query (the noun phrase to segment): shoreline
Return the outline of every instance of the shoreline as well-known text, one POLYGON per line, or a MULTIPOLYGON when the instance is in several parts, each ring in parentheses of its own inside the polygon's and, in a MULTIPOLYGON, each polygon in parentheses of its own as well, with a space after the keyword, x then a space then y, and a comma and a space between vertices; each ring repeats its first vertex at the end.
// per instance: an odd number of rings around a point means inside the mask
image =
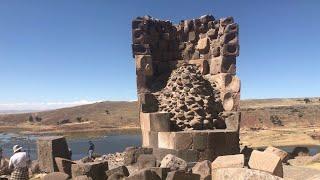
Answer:
MULTIPOLYGON (((320 146, 320 140, 315 139, 311 137, 310 133, 315 132, 315 131, 320 132, 320 127, 316 127, 311 129, 307 127, 301 127, 299 128, 272 128, 257 130, 251 130, 244 128, 240 128, 240 146, 247 146, 253 148, 260 148, 270 146, 281 147, 314 146, 320 146)), ((12 133, 17 134, 23 136, 34 135, 38 136, 53 135, 62 135, 68 138, 74 138, 99 137, 107 135, 115 135, 128 134, 139 135, 141 132, 140 127, 110 127, 86 128, 82 127, 76 128, 69 128, 65 126, 56 127, 28 127, 0 126, 0 133, 12 133)))

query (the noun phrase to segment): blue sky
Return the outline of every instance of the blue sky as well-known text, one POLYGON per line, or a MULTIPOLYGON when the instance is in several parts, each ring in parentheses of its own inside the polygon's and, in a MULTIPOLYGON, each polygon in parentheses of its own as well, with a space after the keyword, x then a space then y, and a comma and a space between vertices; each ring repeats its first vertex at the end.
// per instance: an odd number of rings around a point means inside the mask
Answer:
POLYGON ((240 55, 237 60, 238 74, 242 81, 242 99, 261 98, 294 97, 319 96, 320 88, 320 76, 318 72, 320 65, 320 20, 320 1, 314 0, 303 1, 297 0, 199 0, 195 1, 187 0, 182 1, 164 0, 158 1, 148 0, 89 0, 0 0, 0 7, 0 106, 18 103, 43 103, 90 102, 100 100, 136 100, 135 67, 131 52, 131 21, 134 17, 148 14, 156 18, 170 20, 177 22, 182 19, 191 19, 206 14, 212 14, 217 18, 228 16, 233 16, 240 26, 240 55))

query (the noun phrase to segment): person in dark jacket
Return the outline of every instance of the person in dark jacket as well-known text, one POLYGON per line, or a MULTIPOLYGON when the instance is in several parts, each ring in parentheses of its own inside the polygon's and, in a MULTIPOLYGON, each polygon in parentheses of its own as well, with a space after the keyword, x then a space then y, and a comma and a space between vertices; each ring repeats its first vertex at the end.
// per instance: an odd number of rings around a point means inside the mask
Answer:
POLYGON ((88 155, 91 160, 93 157, 93 152, 94 154, 95 145, 91 142, 93 141, 89 141, 89 144, 88 155))

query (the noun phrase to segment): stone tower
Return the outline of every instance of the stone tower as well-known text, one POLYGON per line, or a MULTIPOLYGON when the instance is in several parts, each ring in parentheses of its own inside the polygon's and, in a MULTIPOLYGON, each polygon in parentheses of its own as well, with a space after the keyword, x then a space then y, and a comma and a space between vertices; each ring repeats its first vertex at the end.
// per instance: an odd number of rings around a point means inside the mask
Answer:
POLYGON ((236 58, 239 54, 239 41, 238 36, 239 28, 232 17, 222 18, 217 20, 211 15, 206 15, 194 20, 183 20, 175 26, 172 22, 155 19, 149 16, 139 17, 132 21, 132 49, 136 64, 137 86, 143 146, 153 148, 154 153, 159 159, 168 153, 174 154, 188 161, 196 161, 206 159, 212 160, 221 155, 234 154, 239 153, 239 132, 240 114, 239 110, 240 92, 240 81, 236 74, 236 58))

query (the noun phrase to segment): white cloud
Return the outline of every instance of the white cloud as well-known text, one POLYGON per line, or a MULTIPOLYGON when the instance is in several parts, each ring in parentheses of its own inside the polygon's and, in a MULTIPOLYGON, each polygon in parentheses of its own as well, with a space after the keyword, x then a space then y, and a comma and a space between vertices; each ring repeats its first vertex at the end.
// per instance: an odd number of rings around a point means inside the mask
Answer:
POLYGON ((65 102, 61 101, 51 102, 25 102, 5 103, 0 103, 0 111, 8 111, 15 110, 17 111, 32 110, 40 111, 45 110, 56 109, 60 108, 76 106, 81 105, 90 104, 98 102, 101 102, 102 100, 95 101, 83 100, 79 100, 77 101, 65 102))

